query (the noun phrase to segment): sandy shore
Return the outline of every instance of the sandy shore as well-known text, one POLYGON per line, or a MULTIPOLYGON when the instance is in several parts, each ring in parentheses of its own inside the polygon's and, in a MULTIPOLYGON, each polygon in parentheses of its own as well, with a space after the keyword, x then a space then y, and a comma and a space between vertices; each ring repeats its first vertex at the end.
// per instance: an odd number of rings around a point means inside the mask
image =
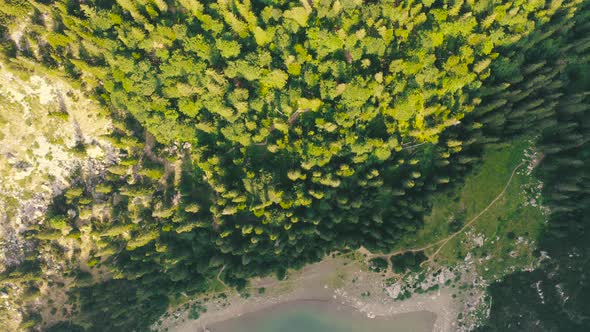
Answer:
POLYGON ((187 311, 176 311, 159 325, 161 330, 167 328, 171 331, 180 332, 199 332, 203 326, 207 326, 241 316, 245 314, 269 309, 280 304, 299 301, 316 301, 345 306, 354 309, 370 318, 379 317, 389 317, 405 313, 427 311, 436 314, 433 331, 438 332, 454 331, 455 321, 460 307, 458 299, 452 299, 452 290, 444 288, 427 294, 414 294, 411 298, 401 301, 396 301, 388 295, 382 275, 368 271, 359 262, 344 258, 327 258, 321 262, 306 266, 303 270, 291 272, 287 280, 280 281, 270 278, 252 280, 248 298, 243 298, 233 292, 225 298, 216 298, 206 302, 207 312, 201 315, 198 320, 189 320, 187 311), (257 294, 260 287, 266 288, 264 294, 257 294))
POLYGON ((269 308, 245 314, 240 317, 219 322, 207 326, 212 332, 302 332, 323 332, 330 331, 351 332, 355 331, 388 332, 431 332, 436 318, 434 313, 424 311, 407 313, 390 316, 377 317, 372 319, 355 309, 333 301, 299 300, 279 304, 269 308))

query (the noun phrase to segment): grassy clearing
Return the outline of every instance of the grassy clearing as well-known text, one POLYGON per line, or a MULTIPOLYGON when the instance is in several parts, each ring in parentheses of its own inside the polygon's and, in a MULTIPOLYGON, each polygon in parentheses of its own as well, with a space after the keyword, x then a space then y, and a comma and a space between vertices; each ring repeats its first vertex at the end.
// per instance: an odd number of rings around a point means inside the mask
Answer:
MULTIPOLYGON (((518 170, 503 196, 471 226, 444 245, 435 258, 435 262, 449 266, 462 262, 467 257, 476 262, 478 273, 487 280, 495 280, 512 271, 532 266, 536 260, 533 254, 534 244, 542 229, 544 218, 540 208, 532 206, 526 202, 531 198, 524 190, 535 186, 534 179, 526 173, 526 165, 518 170)), ((530 144, 523 138, 510 144, 492 146, 485 151, 482 165, 472 174, 467 177, 464 184, 451 193, 438 194, 434 199, 432 212, 425 220, 425 224, 415 237, 402 244, 400 248, 411 248, 425 246, 448 236, 459 229, 485 208, 502 190, 510 177, 512 171, 524 158, 524 151, 530 144)), ((438 245, 427 250, 427 254, 432 255, 439 247, 438 245)))

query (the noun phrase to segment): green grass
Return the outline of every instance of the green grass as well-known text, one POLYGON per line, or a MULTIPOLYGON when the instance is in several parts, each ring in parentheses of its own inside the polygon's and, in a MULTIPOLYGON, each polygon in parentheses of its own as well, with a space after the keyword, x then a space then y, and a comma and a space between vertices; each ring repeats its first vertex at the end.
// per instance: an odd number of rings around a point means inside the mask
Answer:
MULTIPOLYGON (((470 227, 449 241, 437 255, 434 261, 443 265, 453 265, 462 261, 469 252, 473 259, 489 257, 489 259, 477 264, 478 273, 488 280, 494 280, 510 272, 512 268, 519 269, 530 265, 536 260, 532 253, 534 247, 529 241, 537 239, 542 229, 544 217, 539 208, 524 205, 528 197, 524 193, 524 187, 533 183, 534 179, 524 173, 525 165, 517 172, 504 195, 470 227), (484 237, 484 244, 479 248, 465 233, 484 237), (517 241, 520 236, 526 241, 517 241), (514 250, 512 257, 508 254, 514 250)), ((529 145, 525 138, 508 144, 490 146, 485 152, 482 164, 465 179, 465 183, 450 193, 437 194, 434 199, 432 212, 425 220, 425 224, 415 237, 402 244, 400 248, 422 247, 442 239, 453 233, 450 228, 450 221, 462 214, 464 225, 489 205, 502 190, 510 177, 512 170, 524 159, 523 152, 529 145)), ((427 254, 433 254, 439 246, 427 250, 427 254)))
POLYGON ((217 278, 212 278, 207 281, 208 286, 207 291, 209 293, 216 293, 225 291, 227 289, 222 283, 217 280, 217 278))

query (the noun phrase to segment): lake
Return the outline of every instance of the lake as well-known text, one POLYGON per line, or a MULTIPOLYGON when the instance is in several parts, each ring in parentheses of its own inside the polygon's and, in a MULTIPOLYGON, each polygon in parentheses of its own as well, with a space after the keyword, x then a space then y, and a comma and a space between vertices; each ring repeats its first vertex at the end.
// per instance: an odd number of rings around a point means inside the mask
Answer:
POLYGON ((208 326, 211 332, 364 332, 368 331, 375 332, 431 332, 436 318, 436 314, 426 311, 414 312, 396 315, 389 317, 379 317, 371 319, 365 315, 351 308, 325 301, 310 301, 300 300, 277 305, 267 309, 245 314, 240 317, 224 321, 208 326))

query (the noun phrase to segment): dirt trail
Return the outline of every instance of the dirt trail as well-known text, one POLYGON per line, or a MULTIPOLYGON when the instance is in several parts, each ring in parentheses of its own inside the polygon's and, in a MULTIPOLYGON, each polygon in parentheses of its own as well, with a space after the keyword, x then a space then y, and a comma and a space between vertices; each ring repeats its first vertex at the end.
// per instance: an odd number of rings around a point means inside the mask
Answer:
POLYGON ((459 230, 443 240, 439 248, 430 256, 428 260, 423 263, 423 264, 427 262, 432 262, 436 256, 447 243, 457 235, 463 232, 467 228, 469 227, 475 222, 486 212, 504 195, 510 184, 517 170, 525 164, 525 162, 521 162, 513 169, 510 177, 506 183, 502 191, 481 211, 467 223, 459 230))
MULTIPOLYGON (((402 249, 385 255, 381 254, 373 254, 363 247, 358 250, 361 254, 366 255, 366 260, 379 257, 387 260, 388 264, 388 268, 387 275, 392 276, 397 275, 392 272, 390 258, 393 256, 410 252, 415 252, 427 250, 440 244, 440 246, 422 265, 433 261, 433 260, 440 251, 449 241, 472 225, 499 200, 505 193, 512 181, 517 170, 523 166, 526 162, 522 162, 513 168, 511 175, 500 193, 482 210, 459 230, 451 234, 447 237, 428 245, 416 248, 402 249)), ((247 287, 246 289, 255 289, 263 287, 271 287, 276 285, 279 283, 287 283, 296 282, 307 277, 304 268, 301 274, 295 278, 282 281, 278 280, 273 280, 269 282, 247 287)), ((216 295, 223 293, 230 289, 221 279, 220 277, 225 267, 225 264, 217 274, 217 280, 228 289, 214 293, 208 293, 205 297, 216 295)), ((538 164, 537 162, 534 166, 538 164)))
MULTIPOLYGON (((434 247, 440 245, 437 250, 425 261, 420 265, 422 266, 428 263, 432 263, 434 259, 446 244, 456 236, 462 233, 466 229, 472 225, 486 212, 503 196, 511 183, 516 172, 519 169, 526 163, 522 162, 514 167, 509 178, 504 186, 502 191, 482 210, 460 229, 446 237, 428 245, 416 248, 402 249, 396 251, 388 254, 373 254, 366 249, 361 247, 360 252, 365 255, 367 260, 374 258, 383 258, 387 260, 388 266, 387 275, 397 275, 392 272, 392 268, 390 260, 392 256, 403 254, 410 252, 417 252, 426 250, 434 247)), ((540 162, 536 162, 532 164, 533 170, 540 162)))
MULTIPOLYGON (((506 182, 502 190, 490 203, 459 230, 442 239, 428 245, 416 248, 402 249, 385 255, 381 254, 374 254, 370 252, 365 248, 362 247, 357 251, 361 254, 365 255, 366 260, 377 257, 386 258, 389 266, 385 278, 397 275, 392 272, 390 260, 391 256, 412 252, 423 251, 439 245, 437 250, 421 265, 432 263, 434 259, 446 244, 456 236, 464 232, 467 228, 471 226, 499 200, 503 197, 510 185, 516 173, 526 162, 521 162, 513 168, 510 177, 506 182)), ((252 290, 262 288, 271 288, 279 285, 296 284, 323 274, 313 270, 314 265, 304 267, 297 276, 283 280, 267 280, 261 279, 246 288, 246 290, 252 290)), ((222 291, 209 293, 191 301, 195 301, 213 297, 220 294, 233 290, 225 284, 221 278, 221 275, 225 268, 225 264, 220 270, 216 277, 219 282, 227 288, 222 291)), ((537 161, 531 164, 533 169, 538 165, 537 161)), ((332 260, 328 258, 328 261, 332 260)))
POLYGON ((224 270, 226 266, 224 264, 216 276, 216 279, 227 289, 229 288, 221 278, 221 275, 224 270))

